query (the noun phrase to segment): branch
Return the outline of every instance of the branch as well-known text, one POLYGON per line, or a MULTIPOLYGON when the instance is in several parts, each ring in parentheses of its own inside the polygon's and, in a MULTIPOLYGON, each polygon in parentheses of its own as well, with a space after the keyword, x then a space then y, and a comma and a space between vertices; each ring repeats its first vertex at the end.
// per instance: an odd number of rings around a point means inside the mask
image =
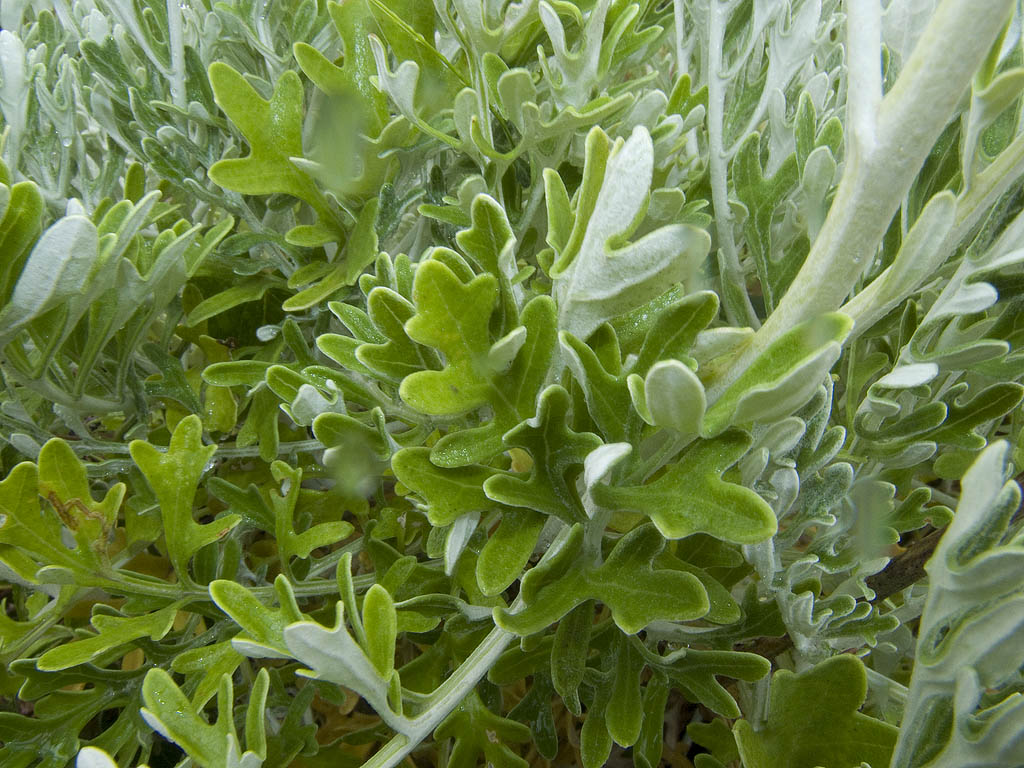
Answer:
POLYGON ((881 7, 878 0, 864 0, 847 4, 846 8, 847 52, 848 77, 847 82, 847 111, 852 134, 851 151, 858 152, 871 147, 875 140, 877 114, 882 98, 881 54, 881 7))
POLYGON ((877 604, 898 593, 924 578, 926 574, 924 567, 930 558, 943 534, 944 529, 936 529, 917 541, 890 562, 883 570, 867 578, 864 583, 875 592, 875 597, 869 602, 877 604))
POLYGON ((878 106, 874 142, 859 153, 848 153, 844 173, 828 215, 802 267, 779 305, 721 378, 708 391, 709 406, 776 340, 800 323, 840 307, 873 258, 890 223, 942 130, 954 115, 962 95, 1009 15, 1013 0, 992 0, 983 4, 972 0, 944 0, 933 16, 894 86, 878 106))
POLYGON ((409 731, 395 736, 363 764, 363 768, 394 768, 436 728, 461 702, 493 665, 515 636, 496 626, 470 655, 430 697, 429 708, 411 720, 409 731))

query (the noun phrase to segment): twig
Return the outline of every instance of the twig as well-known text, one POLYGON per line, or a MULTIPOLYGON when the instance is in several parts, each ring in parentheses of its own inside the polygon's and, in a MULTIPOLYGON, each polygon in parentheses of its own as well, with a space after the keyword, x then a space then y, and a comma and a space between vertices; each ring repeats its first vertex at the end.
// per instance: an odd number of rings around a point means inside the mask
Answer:
POLYGON ((945 529, 936 529, 917 541, 895 558, 881 571, 867 578, 864 583, 875 592, 875 597, 869 602, 876 604, 912 585, 926 576, 924 567, 934 551, 945 529))

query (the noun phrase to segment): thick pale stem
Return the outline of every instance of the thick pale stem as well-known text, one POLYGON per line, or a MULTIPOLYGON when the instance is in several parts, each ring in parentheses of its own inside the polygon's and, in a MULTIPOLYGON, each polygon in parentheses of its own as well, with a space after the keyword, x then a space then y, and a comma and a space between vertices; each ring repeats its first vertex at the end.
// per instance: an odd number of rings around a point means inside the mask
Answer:
POLYGON ((797 324, 840 307, 873 258, 888 227, 940 133, 953 116, 962 95, 1008 16, 1014 0, 992 0, 983 4, 973 0, 944 0, 933 16, 895 85, 877 108, 874 142, 847 156, 846 169, 825 222, 805 262, 780 304, 722 377, 708 392, 710 405, 769 346, 797 324))
MULTIPOLYGON (((974 184, 957 198, 955 218, 952 228, 938 249, 934 263, 940 265, 961 246, 977 225, 982 216, 1024 175, 1024 135, 1017 137, 993 162, 989 167, 975 177, 974 184)), ((910 295, 927 279, 927 275, 915 283, 906 285, 900 295, 883 299, 879 298, 888 287, 887 282, 893 267, 889 266, 840 310, 854 318, 856 324, 848 343, 869 328, 910 295)))
POLYGON ((182 109, 187 107, 185 87, 185 73, 182 10, 178 0, 167 0, 168 34, 168 45, 170 53, 170 88, 172 101, 174 105, 182 109))
POLYGON ((1024 174, 1024 135, 1019 135, 985 170, 975 176, 969 189, 965 190, 958 198, 956 220, 953 228, 948 238, 948 242, 955 247, 971 232, 991 206, 1015 184, 1024 174))
POLYGON ((878 0, 862 0, 847 4, 847 47, 848 81, 847 111, 852 143, 859 148, 871 147, 875 140, 876 119, 882 98, 881 48, 881 8, 878 0))

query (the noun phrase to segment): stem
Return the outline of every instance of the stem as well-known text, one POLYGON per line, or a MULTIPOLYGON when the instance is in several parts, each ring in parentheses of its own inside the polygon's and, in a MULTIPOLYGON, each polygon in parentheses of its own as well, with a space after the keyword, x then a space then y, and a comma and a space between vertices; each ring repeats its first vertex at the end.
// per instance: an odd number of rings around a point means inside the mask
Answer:
POLYGON ((451 713, 493 665, 515 636, 496 626, 470 655, 429 698, 426 711, 411 720, 408 732, 394 737, 363 764, 363 768, 392 768, 397 765, 451 713))
MULTIPOLYGON (((116 455, 129 455, 130 451, 127 444, 86 439, 75 441, 69 441, 73 451, 79 454, 101 453, 116 455)), ((314 439, 280 443, 278 449, 278 455, 293 453, 321 450, 325 447, 320 441, 314 439)), ((230 443, 223 447, 218 446, 218 451, 214 456, 218 459, 253 457, 259 455, 259 446, 236 447, 230 443)), ((154 446, 161 452, 166 451, 166 447, 154 446)))
POLYGON ((847 21, 848 65, 847 112, 851 129, 851 152, 860 151, 874 143, 876 130, 876 116, 882 100, 881 49, 881 8, 878 2, 871 0, 867 2, 853 2, 846 5, 847 21))
MULTIPOLYGON (((879 105, 873 141, 869 144, 854 142, 846 161, 846 169, 825 222, 805 262, 777 308, 721 378, 707 391, 710 406, 769 346, 796 325, 841 306, 873 258, 891 221, 938 137, 955 112, 960 98, 1009 14, 1013 0, 995 0, 981 5, 973 0, 944 0, 933 16, 895 85, 879 105)), ((855 98, 855 111, 865 106, 855 98)), ((716 216, 721 213, 716 199, 716 216)))
POLYGON ((746 290, 729 291, 725 288, 730 284, 744 286, 745 280, 733 235, 733 219, 728 197, 728 158, 725 152, 723 139, 725 102, 725 82, 721 73, 724 68, 723 56, 724 18, 726 11, 720 3, 713 3, 708 13, 708 133, 710 174, 723 294, 738 295, 744 304, 738 308, 725 301, 724 308, 732 324, 758 326, 758 320, 746 290), (744 316, 732 317, 737 311, 741 311, 744 316))
POLYGON ((850 340, 866 330, 918 289, 960 246, 973 231, 982 215, 988 212, 993 204, 1024 174, 1024 135, 1017 137, 983 172, 976 176, 973 184, 959 195, 956 202, 953 226, 936 249, 932 261, 934 268, 923 273, 919 279, 904 286, 900 293, 883 298, 893 266, 889 266, 866 287, 857 293, 841 310, 855 319, 856 324, 850 340))
POLYGON ((684 23, 684 13, 683 0, 673 0, 673 7, 676 53, 676 78, 680 77, 687 72, 688 57, 685 50, 684 45, 685 30, 684 23))
POLYGON ((184 51, 181 7, 178 0, 167 0, 166 4, 168 21, 168 41, 170 53, 170 89, 173 104, 184 110, 187 106, 185 88, 184 51))
POLYGON ((74 410, 107 413, 105 412, 124 410, 130 405, 130 401, 126 398, 120 401, 114 401, 87 395, 79 397, 72 397, 51 382, 44 373, 42 377, 34 379, 17 370, 13 365, 6 365, 6 370, 9 376, 22 386, 34 390, 53 402, 67 407, 74 410))
POLYGON ((17 640, 14 644, 4 647, 0 660, 5 666, 12 661, 21 658, 32 649, 63 616, 64 612, 71 607, 85 590, 71 586, 62 586, 60 591, 53 601, 44 607, 42 614, 33 617, 34 626, 22 637, 17 640))
POLYGON ((993 162, 983 171, 975 176, 970 187, 958 197, 955 224, 947 239, 950 248, 956 247, 971 231, 993 203, 1004 194, 1024 173, 1024 134, 1017 136, 1011 144, 999 154, 993 162))
POLYGON ((883 570, 865 579, 866 585, 875 592, 875 597, 869 602, 876 604, 905 589, 926 576, 925 565, 932 555, 945 529, 938 529, 916 541, 902 553, 891 560, 883 570))

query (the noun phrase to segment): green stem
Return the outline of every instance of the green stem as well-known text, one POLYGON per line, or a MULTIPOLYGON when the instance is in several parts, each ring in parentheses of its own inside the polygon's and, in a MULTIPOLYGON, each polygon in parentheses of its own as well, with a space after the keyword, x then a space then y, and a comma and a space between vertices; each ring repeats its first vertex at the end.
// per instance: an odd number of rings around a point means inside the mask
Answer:
MULTIPOLYGON (((86 439, 70 442, 72 449, 79 454, 101 453, 116 455, 129 455, 129 448, 127 444, 86 439)), ((285 442, 279 444, 278 454, 283 455, 291 453, 300 453, 321 450, 325 447, 320 441, 313 439, 301 441, 285 442)), ((253 446, 239 447, 232 444, 224 444, 225 448, 219 446, 215 458, 220 459, 252 457, 259 455, 259 446, 253 446)), ((167 450, 162 448, 158 446, 158 450, 167 450)))
POLYGON ((64 586, 53 602, 46 606, 47 613, 45 617, 34 617, 35 624, 30 631, 14 644, 4 648, 4 652, 0 657, 0 662, 6 666, 9 662, 29 654, 34 645, 56 624, 62 619, 65 611, 73 605, 84 590, 74 587, 64 586))

